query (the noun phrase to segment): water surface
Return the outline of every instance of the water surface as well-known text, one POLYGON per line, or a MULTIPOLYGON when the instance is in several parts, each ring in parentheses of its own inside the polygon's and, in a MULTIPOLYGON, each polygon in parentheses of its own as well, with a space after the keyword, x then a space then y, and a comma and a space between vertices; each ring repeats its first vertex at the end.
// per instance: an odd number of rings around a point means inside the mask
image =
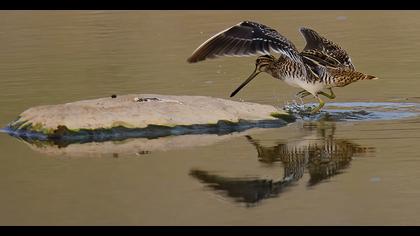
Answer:
MULTIPOLYGON (((0 89, 0 127, 5 126, 27 108, 38 105, 54 104, 107 96, 112 94, 149 93, 184 95, 202 95, 226 98, 254 69, 254 57, 246 58, 227 57, 190 65, 185 60, 196 47, 215 33, 243 20, 254 20, 274 27, 302 49, 305 43, 298 31, 299 26, 311 27, 348 50, 358 70, 377 76, 380 80, 359 82, 335 91, 337 97, 319 117, 300 120, 284 127, 263 129, 259 128, 226 134, 186 135, 150 139, 142 138, 68 145, 64 147, 42 143, 29 143, 0 132, 0 189, 0 225, 419 225, 420 157, 419 78, 418 59, 420 55, 420 12, 412 11, 1 11, 0 32, 0 89)), ((299 90, 261 74, 233 99, 283 106, 293 101, 293 95, 299 90)), ((308 97, 304 101, 309 104, 315 101, 308 97)))

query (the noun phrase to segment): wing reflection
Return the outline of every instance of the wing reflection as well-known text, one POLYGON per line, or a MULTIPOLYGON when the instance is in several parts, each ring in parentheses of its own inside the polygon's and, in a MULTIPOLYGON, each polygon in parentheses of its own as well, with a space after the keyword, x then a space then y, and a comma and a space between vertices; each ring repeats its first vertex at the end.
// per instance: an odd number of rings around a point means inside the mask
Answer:
POLYGON ((309 180, 306 186, 311 187, 342 172, 345 169, 349 167, 351 161, 354 156, 361 156, 366 153, 375 151, 374 147, 363 147, 351 141, 343 139, 335 139, 334 136, 336 128, 334 123, 315 122, 315 123, 305 123, 302 128, 303 137, 299 139, 280 142, 273 146, 263 146, 260 141, 255 139, 249 135, 245 136, 249 142, 256 148, 258 155, 258 161, 270 165, 277 163, 281 163, 283 168, 283 178, 279 180, 252 178, 228 178, 205 171, 195 169, 190 171, 190 175, 198 179, 212 189, 223 192, 229 197, 238 202, 243 202, 252 205, 264 199, 278 196, 282 192, 287 188, 292 185, 303 177, 305 173, 309 173, 309 180))
POLYGON ((210 172, 199 170, 191 170, 190 175, 194 177, 207 184, 207 186, 217 191, 221 191, 226 193, 228 197, 233 198, 239 202, 243 202, 247 204, 247 206, 251 206, 256 203, 263 199, 268 198, 275 197, 287 186, 292 183, 291 179, 284 178, 283 180, 277 181, 266 179, 238 178, 228 178, 213 174, 208 173, 210 172))

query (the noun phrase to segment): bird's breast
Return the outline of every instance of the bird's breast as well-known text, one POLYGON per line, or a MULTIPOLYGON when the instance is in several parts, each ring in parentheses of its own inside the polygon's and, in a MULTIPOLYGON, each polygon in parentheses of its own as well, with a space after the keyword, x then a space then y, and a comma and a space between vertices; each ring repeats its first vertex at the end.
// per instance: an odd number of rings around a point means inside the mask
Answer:
POLYGON ((321 91, 326 87, 325 84, 318 82, 309 82, 305 77, 301 77, 284 75, 283 76, 279 77, 281 76, 275 77, 283 81, 290 86, 304 89, 311 93, 311 94, 316 95, 317 92, 321 91))
POLYGON ((283 76, 282 80, 290 86, 295 87, 302 87, 302 82, 304 82, 304 78, 302 78, 291 76, 283 76))

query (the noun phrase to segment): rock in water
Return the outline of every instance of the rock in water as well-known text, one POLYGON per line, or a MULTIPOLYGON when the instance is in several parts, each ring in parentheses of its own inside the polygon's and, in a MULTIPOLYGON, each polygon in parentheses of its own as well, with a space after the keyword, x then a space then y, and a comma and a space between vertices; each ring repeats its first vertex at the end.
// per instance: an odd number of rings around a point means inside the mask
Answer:
POLYGON ((49 139, 90 140, 97 141, 131 137, 152 137, 196 133, 209 133, 228 132, 255 127, 281 125, 293 120, 292 116, 273 106, 247 102, 240 102, 217 98, 201 96, 179 96, 148 94, 133 95, 120 96, 113 98, 109 97, 90 100, 86 100, 63 104, 39 106, 28 109, 19 115, 18 119, 8 125, 6 129, 9 133, 21 137, 36 139, 49 139))

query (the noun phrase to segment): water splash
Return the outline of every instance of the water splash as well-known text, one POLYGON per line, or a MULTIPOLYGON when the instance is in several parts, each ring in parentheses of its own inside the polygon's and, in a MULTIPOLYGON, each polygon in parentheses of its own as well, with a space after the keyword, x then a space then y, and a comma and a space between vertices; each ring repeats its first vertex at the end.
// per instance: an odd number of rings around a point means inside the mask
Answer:
POLYGON ((297 117, 303 120, 315 121, 317 120, 340 121, 351 121, 374 120, 390 120, 411 118, 420 115, 420 104, 414 103, 404 103, 382 102, 355 102, 333 103, 328 103, 320 113, 316 114, 310 114, 310 112, 317 104, 313 103, 305 104, 300 104, 295 101, 292 103, 286 104, 283 109, 297 117))

